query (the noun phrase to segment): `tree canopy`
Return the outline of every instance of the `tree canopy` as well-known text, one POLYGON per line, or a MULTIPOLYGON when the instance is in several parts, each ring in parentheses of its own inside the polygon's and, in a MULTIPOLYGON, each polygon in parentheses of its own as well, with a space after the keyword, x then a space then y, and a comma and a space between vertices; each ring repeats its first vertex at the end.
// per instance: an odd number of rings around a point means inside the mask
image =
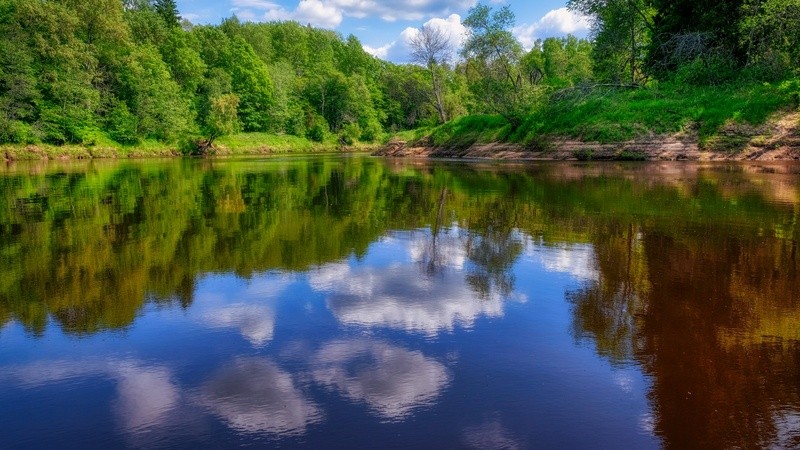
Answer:
POLYGON ((593 24, 591 40, 567 36, 539 40, 526 50, 514 35, 516 19, 510 9, 479 4, 470 9, 463 23, 469 34, 457 58, 452 58, 451 35, 432 25, 423 26, 411 43, 410 64, 398 65, 368 55, 357 38, 292 22, 250 23, 232 17, 217 25, 194 25, 181 18, 173 0, 0 0, 0 143, 96 144, 106 142, 136 144, 150 139, 169 143, 209 141, 209 130, 259 132, 294 135, 320 141, 347 143, 379 140, 385 133, 439 124, 470 114, 499 114, 515 127, 540 106, 557 101, 563 91, 600 85, 641 86, 655 79, 705 85, 729 82, 744 77, 757 82, 791 78, 800 66, 800 4, 795 0, 675 1, 657 0, 569 0, 569 7, 590 17, 593 24), (226 126, 219 126, 222 99, 226 126), (235 124, 229 121, 235 109, 235 124))

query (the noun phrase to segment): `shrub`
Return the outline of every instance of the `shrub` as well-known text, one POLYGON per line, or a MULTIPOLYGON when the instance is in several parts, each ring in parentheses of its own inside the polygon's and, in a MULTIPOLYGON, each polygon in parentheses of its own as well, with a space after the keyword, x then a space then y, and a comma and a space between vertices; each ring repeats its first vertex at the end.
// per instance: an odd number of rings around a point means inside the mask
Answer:
POLYGON ((573 151, 573 155, 577 160, 582 161, 591 161, 594 157, 594 151, 590 149, 581 149, 573 151))

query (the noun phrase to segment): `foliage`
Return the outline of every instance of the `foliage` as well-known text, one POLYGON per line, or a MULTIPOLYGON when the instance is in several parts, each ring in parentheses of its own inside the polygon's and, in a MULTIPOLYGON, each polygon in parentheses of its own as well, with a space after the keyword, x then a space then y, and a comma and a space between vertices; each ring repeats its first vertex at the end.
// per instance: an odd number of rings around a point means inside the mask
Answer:
POLYGON ((435 128, 429 133, 435 145, 446 147, 467 147, 473 143, 499 141, 519 143, 525 145, 536 145, 541 140, 545 143, 550 136, 568 136, 591 142, 608 143, 622 142, 644 134, 696 133, 702 145, 722 133, 726 125, 737 124, 752 126, 762 125, 778 110, 794 104, 799 91, 797 82, 785 82, 781 86, 761 83, 742 83, 738 85, 704 86, 688 86, 676 83, 662 83, 653 88, 618 91, 595 90, 590 94, 549 103, 526 116, 520 125, 513 131, 509 130, 507 122, 496 116, 469 116, 435 128))
POLYGON ((590 16, 594 27, 591 41, 570 36, 540 40, 527 52, 513 35, 515 18, 508 7, 473 6, 463 23, 469 33, 456 65, 451 65, 449 35, 432 24, 423 27, 412 41, 414 64, 399 65, 381 61, 365 52, 358 38, 291 22, 249 23, 232 17, 217 25, 194 25, 181 19, 174 0, 0 0, 0 143, 86 146, 141 145, 148 142, 171 145, 213 135, 220 99, 238 98, 235 121, 226 118, 225 134, 239 127, 242 131, 303 137, 322 144, 380 142, 388 134, 443 125, 433 140, 446 143, 463 131, 456 144, 493 138, 532 143, 555 131, 601 140, 696 126, 702 138, 712 135, 726 121, 765 116, 764 110, 786 104, 771 87, 764 98, 743 102, 739 92, 759 92, 758 83, 780 84, 796 77, 800 61, 800 10, 796 0, 571 0, 568 6, 590 16), (690 100, 681 90, 673 101, 659 96, 680 86, 697 90, 697 101, 690 100), (644 86, 640 93, 608 91, 609 85, 644 86), (731 106, 720 106, 717 99, 732 92, 731 106), (465 122, 490 128, 473 130, 462 127, 465 122), (716 85, 716 93, 701 88, 716 85), (647 96, 661 100, 644 103, 647 96))
POLYGON ((468 36, 461 53, 465 59, 464 70, 474 93, 482 97, 491 112, 502 115, 514 126, 519 125, 522 116, 530 106, 531 91, 529 77, 520 71, 520 63, 523 53, 522 46, 513 35, 511 31, 515 23, 514 15, 507 5, 496 11, 485 5, 479 4, 471 9, 463 23, 468 30, 468 36))

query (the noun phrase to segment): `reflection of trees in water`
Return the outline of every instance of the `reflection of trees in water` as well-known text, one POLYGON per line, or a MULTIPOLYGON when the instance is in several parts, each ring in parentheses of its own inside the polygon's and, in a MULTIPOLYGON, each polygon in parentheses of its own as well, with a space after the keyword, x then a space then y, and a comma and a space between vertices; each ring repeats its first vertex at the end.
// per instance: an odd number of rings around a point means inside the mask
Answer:
POLYGON ((433 276, 441 273, 447 264, 449 257, 446 253, 442 252, 440 240, 445 220, 445 206, 448 195, 448 188, 443 188, 439 197, 433 222, 431 226, 431 236, 429 242, 427 242, 419 260, 419 263, 424 273, 428 276, 433 276))
POLYGON ((492 293, 498 293, 502 298, 511 295, 514 289, 515 278, 511 270, 514 264, 524 248, 524 245, 519 235, 511 231, 501 231, 489 230, 484 234, 479 235, 475 234, 471 235, 467 243, 467 256, 470 262, 467 269, 466 281, 470 287, 484 299, 491 297, 492 293))
POLYGON ((593 240, 600 280, 579 291, 567 294, 573 304, 575 334, 594 339, 599 353, 614 362, 631 359, 636 360, 653 379, 653 387, 649 395, 654 409, 655 431, 669 448, 755 448, 774 445, 795 447, 800 444, 800 423, 797 419, 800 403, 800 341, 799 266, 794 240, 754 236, 730 237, 726 231, 710 227, 700 227, 676 238, 656 230, 643 230, 639 240, 631 228, 612 226, 596 231, 593 240))
POLYGON ((510 296, 514 289, 515 278, 511 270, 514 264, 524 249, 524 244, 520 235, 516 230, 517 224, 517 201, 513 197, 495 203, 486 209, 484 214, 473 221, 470 227, 472 231, 466 245, 468 258, 470 262, 467 268, 466 282, 482 297, 487 299, 494 292, 504 297, 510 296))
POLYGON ((628 226, 611 225, 599 232, 594 241, 595 262, 601 277, 582 289, 567 293, 567 297, 573 307, 573 333, 576 339, 590 339, 594 341, 598 353, 608 358, 616 364, 632 360, 638 343, 637 332, 641 325, 641 319, 647 309, 646 303, 649 290, 647 263, 645 259, 643 244, 639 238, 637 230, 632 224, 628 226))

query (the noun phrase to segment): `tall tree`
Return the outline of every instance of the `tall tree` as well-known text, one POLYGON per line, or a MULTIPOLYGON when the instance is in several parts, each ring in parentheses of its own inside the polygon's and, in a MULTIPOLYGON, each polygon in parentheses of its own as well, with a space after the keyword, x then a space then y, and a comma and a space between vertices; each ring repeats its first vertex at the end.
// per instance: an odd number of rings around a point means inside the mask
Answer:
POLYGON ((449 35, 440 28, 429 25, 425 25, 410 41, 412 61, 426 67, 431 78, 434 107, 437 111, 441 123, 445 123, 448 119, 445 107, 441 72, 446 69, 452 54, 452 46, 449 35))
POLYGON ((472 86, 487 102, 490 110, 503 116, 515 127, 521 123, 521 118, 529 104, 528 92, 526 83, 528 78, 521 73, 519 64, 523 53, 522 47, 511 32, 515 22, 514 14, 507 5, 493 12, 491 7, 480 4, 470 9, 463 23, 468 30, 468 36, 461 53, 465 60, 468 73, 472 75, 472 86))
POLYGON ((569 0, 567 4, 569 8, 590 17, 593 23, 592 31, 595 42, 594 57, 595 68, 601 78, 615 82, 626 80, 632 85, 639 84, 646 76, 647 72, 645 68, 648 47, 653 33, 653 11, 650 5, 650 0, 569 0))
POLYGON ((179 27, 181 20, 175 0, 154 0, 153 5, 156 11, 169 26, 174 27, 179 27))
POLYGON ((800 67, 800 3, 796 0, 746 0, 742 12, 743 17, 740 26, 741 43, 746 54, 748 65, 764 65, 776 71, 776 75, 783 75, 788 69, 800 67))

